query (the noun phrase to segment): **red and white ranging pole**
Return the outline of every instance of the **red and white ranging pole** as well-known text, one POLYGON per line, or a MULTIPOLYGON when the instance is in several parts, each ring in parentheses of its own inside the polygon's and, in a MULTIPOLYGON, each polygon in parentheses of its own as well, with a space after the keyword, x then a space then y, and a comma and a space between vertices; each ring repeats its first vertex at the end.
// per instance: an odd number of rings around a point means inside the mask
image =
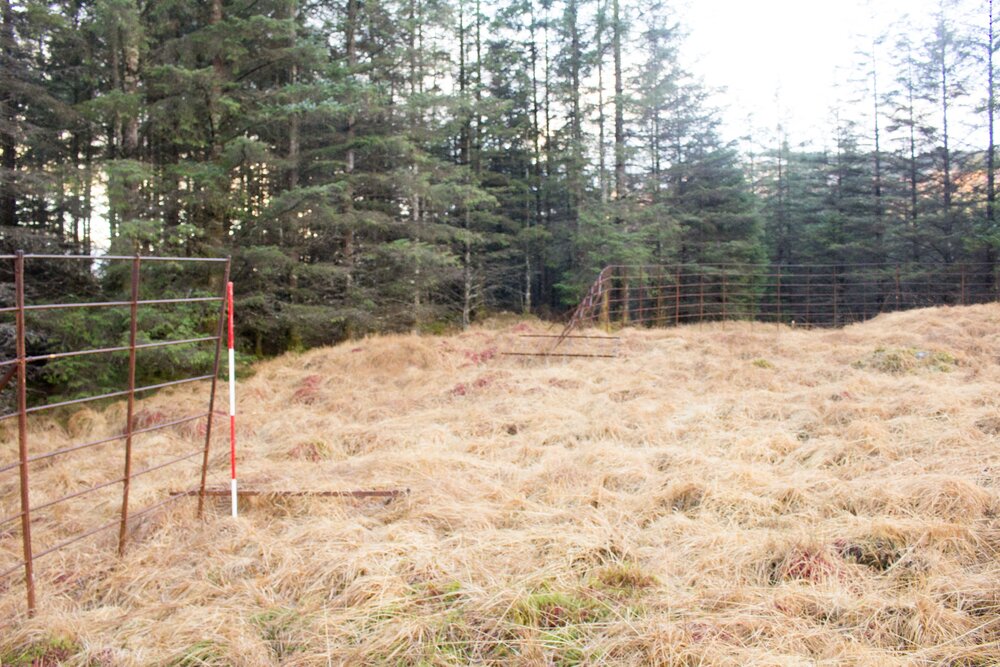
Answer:
POLYGON ((231 491, 231 505, 232 517, 237 517, 238 513, 237 504, 236 440, 236 400, 235 377, 234 331, 233 304, 233 282, 228 282, 227 289, 228 335, 229 400, 230 432, 231 491))

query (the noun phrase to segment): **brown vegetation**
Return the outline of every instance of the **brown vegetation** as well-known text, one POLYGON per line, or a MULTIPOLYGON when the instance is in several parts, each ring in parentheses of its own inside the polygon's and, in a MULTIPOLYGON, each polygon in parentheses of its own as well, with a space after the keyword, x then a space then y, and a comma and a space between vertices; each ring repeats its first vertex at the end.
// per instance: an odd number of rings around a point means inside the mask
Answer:
MULTIPOLYGON (((376 664, 855 665, 926 664, 983 665, 1000 663, 1000 448, 996 439, 1000 417, 1000 306, 987 305, 890 314, 843 330, 807 331, 747 323, 622 332, 620 359, 525 360, 497 354, 516 343, 503 329, 486 327, 451 337, 384 336, 264 362, 240 388, 241 468, 244 484, 265 489, 410 488, 403 500, 256 499, 233 522, 221 502, 204 522, 193 521, 194 500, 185 500, 137 529, 135 540, 121 563, 99 539, 39 561, 42 606, 39 615, 0 632, 2 664, 54 654, 81 664, 376 664)), ((121 473, 113 445, 73 464, 33 468, 33 486, 57 496, 121 473)), ((121 428, 124 410, 117 405, 31 425, 33 440, 46 448, 121 428)), ((119 490, 39 516, 42 541, 113 518, 119 490)), ((137 439, 139 465, 197 448, 196 433, 181 426, 137 439)), ((140 421, 161 422, 198 411, 201 397, 193 391, 164 392, 143 403, 140 421)), ((194 482, 195 462, 185 471, 150 475, 131 491, 137 508, 194 482)), ((0 588, 0 620, 21 613, 22 588, 13 580, 0 588)), ((0 479, 0 511, 16 511, 16 475, 0 479)), ((0 533, 0 557, 13 561, 19 549, 17 532, 0 533)), ((227 466, 218 459, 213 484, 225 486, 227 466)), ((8 431, 0 448, 4 461, 16 451, 8 431)))

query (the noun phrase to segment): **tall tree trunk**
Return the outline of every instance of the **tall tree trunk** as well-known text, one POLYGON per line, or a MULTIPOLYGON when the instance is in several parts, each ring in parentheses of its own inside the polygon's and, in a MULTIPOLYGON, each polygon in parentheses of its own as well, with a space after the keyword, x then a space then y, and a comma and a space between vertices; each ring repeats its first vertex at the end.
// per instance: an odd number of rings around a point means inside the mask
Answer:
MULTIPOLYGON (((9 129, 0 132, 0 170, 0 226, 17 226, 17 197, 15 192, 17 163, 15 129, 17 125, 16 101, 12 92, 3 89, 0 93, 0 107, 4 114, 4 126, 9 129)), ((10 64, 14 57, 14 18, 9 0, 0 0, 0 39, 2 45, 4 60, 10 64)))
POLYGON ((576 0, 568 0, 566 6, 566 20, 570 33, 570 87, 571 141, 568 174, 570 202, 570 215, 574 236, 579 235, 579 210, 582 200, 583 178, 582 172, 583 166, 582 152, 583 146, 581 107, 581 72, 582 50, 578 24, 578 8, 576 0))
MULTIPOLYGON (((531 74, 531 116, 532 120, 531 137, 533 160, 530 176, 534 202, 534 225, 543 224, 542 217, 542 195, 541 191, 542 175, 542 165, 540 145, 540 140, 538 80, 537 69, 538 53, 536 33, 536 22, 533 3, 528 3, 529 11, 529 27, 531 74)), ((532 290, 533 274, 531 256, 532 248, 527 244, 524 250, 524 287, 522 309, 525 314, 530 313, 532 309, 532 290)), ((526 216, 527 226, 532 227, 532 218, 530 209, 526 216)))
POLYGON ((880 43, 878 39, 874 39, 872 43, 871 64, 872 70, 873 104, 874 152, 874 191, 876 224, 875 225, 875 238, 877 245, 877 252, 879 261, 883 260, 884 214, 882 179, 882 166, 880 142, 880 105, 878 81, 878 56, 877 49, 880 43))
MULTIPOLYGON (((463 225, 464 229, 462 263, 463 290, 461 319, 463 328, 467 328, 471 323, 472 295, 472 259, 470 234, 471 230, 471 212, 468 204, 463 204, 463 225)), ((459 0, 459 86, 460 98, 463 108, 469 105, 467 55, 465 12, 465 1, 459 0)), ((469 170, 473 152, 472 123, 473 114, 478 112, 470 108, 465 114, 460 133, 459 164, 469 170)), ((470 182, 472 175, 467 172, 470 182)))
MULTIPOLYGON (((417 96, 418 86, 417 47, 417 0, 409 0, 408 7, 409 22, 408 39, 410 126, 410 135, 415 142, 418 125, 417 96)), ((410 195, 410 215, 415 240, 420 241, 420 200, 418 188, 419 167, 415 160, 410 167, 413 178, 413 189, 410 195)), ((415 315, 419 316, 419 311, 421 304, 421 268, 419 259, 415 260, 413 300, 415 315)))
MULTIPOLYGON (((987 53, 987 71, 988 94, 987 105, 988 127, 987 170, 987 196, 986 211, 987 233, 992 235, 995 230, 995 204, 996 200, 995 177, 995 155, 994 134, 995 112, 996 108, 994 70, 993 60, 995 48, 993 0, 988 0, 989 15, 987 53)), ((997 248, 993 243, 987 246, 986 261, 992 265, 997 265, 997 248)))
POLYGON ((995 157, 994 134, 995 111, 996 107, 995 94, 994 67, 993 63, 995 46, 994 41, 994 23, 993 0, 988 0, 989 19, 988 30, 987 57, 987 82, 988 94, 987 105, 988 127, 987 172, 987 193, 986 216, 990 232, 993 227, 996 196, 995 183, 995 157))
POLYGON ((603 40, 606 24, 606 2, 602 2, 598 8, 597 19, 595 31, 597 68, 598 81, 597 88, 598 128, 598 178, 601 202, 606 203, 609 198, 609 181, 607 171, 605 145, 606 145, 605 128, 606 119, 604 97, 604 61, 605 49, 603 40))
MULTIPOLYGON (((347 148, 345 164, 346 179, 345 204, 347 212, 347 227, 344 232, 343 249, 346 288, 349 289, 353 286, 355 262, 355 227, 352 214, 354 205, 354 188, 353 175, 355 171, 355 161, 356 115, 354 106, 357 102, 356 92, 352 86, 350 94, 350 107, 347 118, 346 138, 347 148)), ((358 15, 358 0, 347 0, 347 20, 345 28, 345 40, 349 82, 353 84, 355 80, 354 72, 357 66, 356 34, 358 15)))
MULTIPOLYGON (((210 94, 209 131, 210 153, 209 158, 211 162, 218 163, 222 154, 223 144, 221 131, 222 119, 222 84, 226 77, 225 67, 221 51, 217 46, 217 50, 213 57, 213 75, 210 94)), ((223 204, 222 192, 211 192, 209 200, 213 203, 206 208, 207 226, 206 234, 208 245, 217 248, 222 246, 228 233, 228 224, 223 204)), ((223 0, 211 0, 209 24, 215 26, 223 21, 223 0)), ((224 178, 209 186, 221 190, 229 191, 228 181, 224 178)), ((173 198, 172 192, 166 196, 173 198)))
MULTIPOLYGON (((123 91, 127 97, 136 97, 139 92, 139 77, 141 36, 134 30, 129 30, 123 33, 122 44, 122 60, 123 68, 122 81, 123 91)), ((140 160, 139 139, 139 111, 130 112, 124 122, 122 140, 123 157, 130 160, 140 160)), ((126 178, 126 200, 123 215, 125 220, 138 219, 143 213, 139 180, 134 175, 126 178)), ((134 24, 138 24, 139 7, 132 5, 129 10, 136 13, 134 24)), ((134 249, 137 253, 139 249, 138 243, 134 243, 134 249)))
POLYGON ((620 13, 619 0, 613 0, 613 36, 615 91, 615 195, 616 199, 622 199, 626 194, 625 144, 624 129, 624 111, 622 61, 622 36, 623 28, 620 13))

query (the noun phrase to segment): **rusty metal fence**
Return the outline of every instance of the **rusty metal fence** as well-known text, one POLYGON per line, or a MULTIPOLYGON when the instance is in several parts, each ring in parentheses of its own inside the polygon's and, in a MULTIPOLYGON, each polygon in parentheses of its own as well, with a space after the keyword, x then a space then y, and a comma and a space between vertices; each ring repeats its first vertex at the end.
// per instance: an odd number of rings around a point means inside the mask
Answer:
POLYGON ((579 327, 602 325, 672 326, 687 323, 736 320, 757 321, 811 327, 835 327, 865 320, 885 312, 943 305, 967 305, 1000 300, 1000 277, 995 263, 963 263, 957 264, 847 264, 746 265, 734 264, 655 266, 609 266, 602 270, 574 313, 563 335, 579 327))
POLYGON ((230 267, 229 258, 200 258, 133 256, 85 256, 18 253, 14 255, 0 255, 0 262, 12 262, 14 291, 13 305, 0 307, 0 314, 13 314, 15 319, 16 352, 13 358, 0 360, 0 391, 16 377, 16 409, 0 416, 0 421, 17 420, 17 461, 0 461, 0 476, 15 473, 19 476, 19 511, 9 516, 0 516, 0 529, 19 522, 23 556, 15 563, 0 563, 0 582, 22 571, 29 613, 34 613, 36 606, 35 562, 39 559, 101 532, 118 528, 117 549, 120 556, 126 548, 130 523, 185 495, 170 495, 162 501, 140 509, 130 507, 129 499, 131 484, 137 477, 201 457, 200 484, 187 495, 198 495, 198 515, 202 514, 206 495, 206 483, 224 319, 225 293, 230 267), (25 265, 34 262, 96 262, 128 262, 130 266, 130 299, 118 301, 58 303, 25 303, 25 265), (27 318, 37 311, 84 308, 129 308, 128 345, 76 350, 49 354, 30 354, 27 318), (117 353, 128 353, 127 386, 117 391, 30 406, 28 400, 29 366, 59 359, 89 355, 110 355, 117 353), (28 417, 44 412, 109 399, 125 399, 126 417, 121 433, 87 442, 76 443, 51 451, 34 451, 29 438, 28 417), (33 506, 30 482, 32 465, 113 443, 124 442, 121 476, 33 506), (37 550, 32 538, 33 516, 67 502, 121 484, 120 515, 112 522, 78 531, 69 538, 37 550), (218 295, 174 298, 140 299, 141 269, 144 264, 153 262, 208 263, 221 269, 218 295), (215 335, 196 338, 140 342, 139 309, 189 303, 218 304, 219 312, 215 335), (179 378, 166 382, 136 386, 137 352, 147 349, 200 344, 214 344, 213 373, 179 378), (140 428, 136 427, 136 396, 159 389, 197 382, 208 382, 207 409, 203 412, 140 428), (133 441, 135 436, 199 420, 206 420, 204 443, 195 450, 140 470, 133 470, 133 441))

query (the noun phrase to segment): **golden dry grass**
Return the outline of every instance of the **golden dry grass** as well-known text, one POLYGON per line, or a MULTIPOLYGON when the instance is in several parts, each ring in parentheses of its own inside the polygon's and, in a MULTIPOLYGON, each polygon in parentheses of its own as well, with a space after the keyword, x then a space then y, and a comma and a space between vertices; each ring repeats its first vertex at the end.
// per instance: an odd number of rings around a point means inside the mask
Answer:
MULTIPOLYGON (((243 484, 266 489, 410 488, 410 496, 390 503, 328 499, 256 500, 233 522, 221 500, 203 522, 192 521, 195 500, 184 500, 140 525, 122 562, 110 555, 111 535, 39 561, 40 614, 24 620, 20 582, 9 580, 0 591, 0 618, 17 618, 0 636, 0 656, 25 660, 47 653, 74 664, 400 665, 524 664, 703 665, 1000 665, 1000 362, 1000 305, 899 312, 839 331, 808 331, 735 323, 622 332, 620 359, 522 360, 495 354, 520 342, 500 326, 449 337, 383 336, 261 363, 239 391, 243 484)), ((34 503, 120 474, 121 462, 112 445, 95 456, 33 469, 34 503)), ((32 424, 35 447, 51 448, 120 428, 123 406, 32 424)), ((120 492, 116 485, 105 495, 39 516, 39 543, 114 517, 120 492)), ((137 441, 137 466, 197 448, 197 429, 178 427, 137 441)), ((145 477, 132 492, 137 507, 162 499, 168 489, 191 486, 197 465, 145 477)), ((191 389, 161 393, 140 406, 151 422, 198 411, 200 396, 191 389)), ((0 478, 0 512, 16 511, 16 475, 0 478)), ((17 530, 0 534, 0 566, 17 557, 17 530)), ((226 486, 227 464, 218 458, 212 482, 226 486)), ((6 432, 0 460, 11 460, 15 443, 6 432)))

